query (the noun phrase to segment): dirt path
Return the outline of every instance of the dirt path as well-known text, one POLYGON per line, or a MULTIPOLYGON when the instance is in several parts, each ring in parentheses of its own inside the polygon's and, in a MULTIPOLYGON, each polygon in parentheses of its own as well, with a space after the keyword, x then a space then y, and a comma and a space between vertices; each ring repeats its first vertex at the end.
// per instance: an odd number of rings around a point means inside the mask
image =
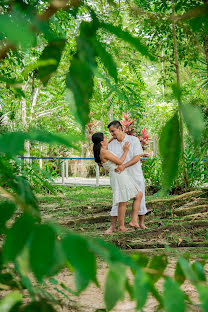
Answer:
MULTIPOLYGON (((58 310, 60 312, 94 312, 98 310, 105 311, 104 296, 104 290, 105 280, 108 269, 105 263, 100 263, 97 276, 101 287, 99 288, 92 284, 78 297, 71 295, 69 296, 73 301, 69 303, 65 298, 63 302, 64 304, 63 308, 59 307, 58 310)), ((125 300, 118 302, 116 306, 111 312, 135 312, 135 302, 131 301, 128 295, 126 295, 125 300)), ((65 270, 57 276, 58 280, 63 282, 69 287, 75 289, 73 277, 73 274, 68 272, 69 271, 65 270)), ((186 281, 182 288, 190 297, 194 303, 198 304, 198 297, 197 293, 195 289, 190 283, 186 281)), ((157 302, 153 297, 149 295, 147 302, 142 312, 156 312, 157 302)), ((166 275, 173 276, 176 262, 176 258, 171 258, 168 266, 165 272, 166 275)), ((160 280, 157 284, 159 290, 162 290, 163 286, 163 280, 160 280)), ((187 311, 201 311, 196 307, 192 306, 187 309, 187 311)), ((208 277, 208 263, 205 268, 208 277)), ((131 281, 131 275, 129 272, 129 277, 131 281)))

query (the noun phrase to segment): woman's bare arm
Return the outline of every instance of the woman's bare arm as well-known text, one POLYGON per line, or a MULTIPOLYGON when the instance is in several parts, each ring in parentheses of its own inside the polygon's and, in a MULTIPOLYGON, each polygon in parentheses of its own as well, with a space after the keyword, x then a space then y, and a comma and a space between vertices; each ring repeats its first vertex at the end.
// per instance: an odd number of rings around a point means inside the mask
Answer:
POLYGON ((116 165, 120 165, 123 164, 123 163, 126 158, 128 151, 125 151, 121 157, 119 158, 110 152, 111 151, 106 150, 102 152, 101 153, 101 157, 102 159, 107 161, 108 160, 109 160, 116 164, 116 165))
POLYGON ((123 151, 124 151, 123 155, 119 158, 112 153, 110 151, 106 150, 101 151, 101 157, 105 162, 105 160, 109 160, 113 162, 117 165, 119 165, 123 164, 124 160, 125 160, 129 150, 130 145, 129 142, 126 142, 123 147, 123 151))

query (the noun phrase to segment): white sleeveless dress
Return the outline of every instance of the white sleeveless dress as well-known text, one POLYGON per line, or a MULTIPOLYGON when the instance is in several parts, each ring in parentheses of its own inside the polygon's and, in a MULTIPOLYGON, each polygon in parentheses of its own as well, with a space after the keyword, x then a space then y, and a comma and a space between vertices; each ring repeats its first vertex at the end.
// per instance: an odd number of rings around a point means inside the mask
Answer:
POLYGON ((108 160, 108 161, 102 164, 103 168, 109 171, 110 181, 111 186, 113 191, 113 205, 117 204, 120 202, 126 202, 135 197, 137 193, 142 191, 139 188, 135 183, 133 179, 128 173, 126 170, 125 170, 120 173, 115 172, 115 168, 118 166, 116 164, 108 160))

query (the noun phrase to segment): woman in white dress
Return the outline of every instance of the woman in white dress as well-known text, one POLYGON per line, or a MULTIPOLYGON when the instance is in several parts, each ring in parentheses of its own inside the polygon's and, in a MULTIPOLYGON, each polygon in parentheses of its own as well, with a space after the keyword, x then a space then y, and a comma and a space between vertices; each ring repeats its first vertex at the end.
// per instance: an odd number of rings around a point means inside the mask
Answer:
POLYGON ((125 226, 124 222, 127 203, 130 199, 135 198, 134 203, 139 209, 143 194, 127 171, 125 170, 120 173, 115 172, 115 168, 119 165, 123 164, 128 153, 130 144, 126 142, 123 147, 123 155, 119 158, 109 151, 108 150, 108 143, 106 138, 102 132, 98 132, 92 135, 92 140, 94 144, 93 149, 95 161, 104 168, 109 171, 110 178, 110 182, 113 192, 113 205, 118 204, 118 230, 123 233, 128 230, 125 226))

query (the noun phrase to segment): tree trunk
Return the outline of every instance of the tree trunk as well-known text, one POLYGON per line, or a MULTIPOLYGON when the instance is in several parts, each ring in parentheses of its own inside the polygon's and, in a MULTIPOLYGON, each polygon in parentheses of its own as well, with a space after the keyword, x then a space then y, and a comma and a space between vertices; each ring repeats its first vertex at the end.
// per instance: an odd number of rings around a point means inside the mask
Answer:
MULTIPOLYGON (((179 63, 178 52, 176 34, 175 17, 175 13, 174 0, 171 0, 172 6, 172 31, 174 47, 175 66, 177 79, 177 85, 179 89, 181 87, 180 74, 179 63)), ((180 95, 179 95, 178 99, 179 117, 181 140, 182 156, 184 179, 184 185, 186 189, 188 185, 187 173, 185 165, 185 159, 184 155, 185 151, 184 138, 184 133, 183 120, 182 116, 181 107, 182 103, 180 95)))
POLYGON ((32 102, 30 114, 30 123, 33 119, 34 111, 34 107, 36 106, 37 100, 40 90, 40 86, 36 88, 36 90, 35 88, 33 93, 32 96, 32 102))
POLYGON ((207 68, 207 79, 208 77, 208 35, 205 35, 204 38, 205 51, 205 55, 207 68))
MULTIPOLYGON (((25 96, 21 101, 21 109, 22 125, 23 131, 24 131, 28 130, 27 117, 26 119, 27 115, 26 98, 25 96)), ((25 141, 24 145, 25 151, 24 155, 25 157, 29 157, 30 155, 30 143, 29 141, 25 141)), ((22 87, 22 91, 25 92, 28 86, 28 80, 22 87)), ((31 161, 28 159, 26 159, 26 162, 28 163, 31 161)))

